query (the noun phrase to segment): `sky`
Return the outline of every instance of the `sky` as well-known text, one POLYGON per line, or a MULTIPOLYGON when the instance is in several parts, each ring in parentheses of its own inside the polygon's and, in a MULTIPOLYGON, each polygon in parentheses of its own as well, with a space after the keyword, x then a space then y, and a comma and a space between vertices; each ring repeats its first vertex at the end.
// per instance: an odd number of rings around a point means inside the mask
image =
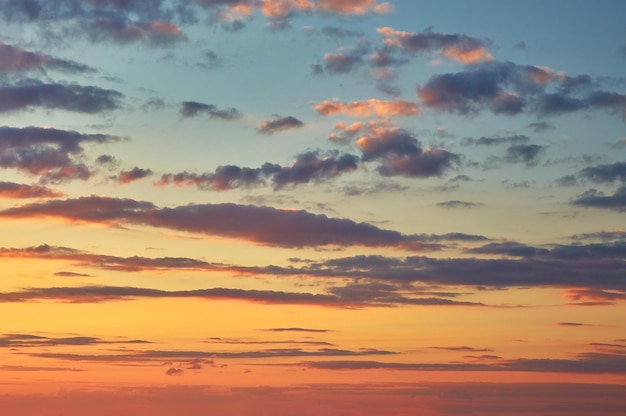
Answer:
POLYGON ((243 0, 0 0, 0 317, 0 406, 12 415, 285 415, 426 415, 624 415, 626 401, 626 1, 604 1, 243 0))

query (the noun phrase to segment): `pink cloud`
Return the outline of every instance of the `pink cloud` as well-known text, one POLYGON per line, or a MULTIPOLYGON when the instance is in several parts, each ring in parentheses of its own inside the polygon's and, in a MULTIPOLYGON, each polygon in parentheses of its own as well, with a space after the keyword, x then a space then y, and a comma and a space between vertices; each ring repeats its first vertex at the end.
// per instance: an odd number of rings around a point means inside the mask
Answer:
POLYGON ((322 115, 328 116, 332 115, 341 114, 354 117, 365 117, 376 116, 380 118, 398 116, 406 116, 417 115, 419 112, 419 107, 416 103, 400 100, 389 101, 374 99, 370 99, 363 101, 354 101, 350 103, 343 103, 335 99, 332 101, 324 101, 314 106, 315 110, 322 115))

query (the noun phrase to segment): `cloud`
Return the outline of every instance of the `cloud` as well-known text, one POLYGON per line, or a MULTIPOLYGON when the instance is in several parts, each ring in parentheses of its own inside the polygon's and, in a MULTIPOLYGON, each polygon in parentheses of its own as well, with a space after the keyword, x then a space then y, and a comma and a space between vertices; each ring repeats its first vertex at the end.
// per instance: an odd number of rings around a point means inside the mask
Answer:
POLYGON ((362 32, 350 30, 338 27, 330 26, 324 26, 320 31, 325 35, 337 39, 343 39, 351 37, 362 37, 363 33, 362 32))
POLYGON ((118 176, 116 181, 120 184, 127 184, 140 179, 151 176, 154 173, 150 169, 146 169, 137 167, 135 167, 128 171, 122 171, 118 176))
POLYGON ((75 31, 80 34, 85 34, 90 41, 96 43, 104 41, 111 41, 116 43, 125 44, 135 42, 142 42, 154 45, 169 45, 186 40, 186 37, 181 29, 175 24, 171 22, 161 20, 139 21, 129 21, 126 16, 101 16, 89 21, 83 22, 77 30, 75 31))
POLYGON ((530 128, 536 133, 542 132, 555 129, 553 124, 543 121, 540 122, 537 122, 531 123, 527 126, 530 128))
POLYGON ((174 174, 164 174, 155 185, 162 186, 172 184, 180 186, 196 186, 200 189, 207 190, 224 191, 244 187, 251 187, 264 185, 268 179, 274 184, 274 189, 278 190, 284 187, 308 183, 312 181, 319 182, 329 180, 342 174, 356 170, 358 166, 358 158, 350 154, 339 155, 333 152, 322 154, 317 151, 310 151, 298 155, 292 166, 281 166, 265 162, 260 168, 239 167, 234 165, 219 166, 215 172, 199 174, 185 172, 174 174))
POLYGON ((265 329, 265 331, 276 332, 297 332, 318 333, 323 333, 330 332, 330 330, 324 329, 300 328, 302 327, 285 327, 283 328, 271 328, 265 329))
POLYGON ((175 368, 173 367, 166 370, 165 374, 169 376, 181 376, 184 374, 184 370, 180 368, 175 368))
POLYGON ((400 116, 410 116, 419 114, 419 106, 415 103, 399 100, 389 101, 374 99, 370 99, 363 101, 354 101, 350 103, 343 103, 335 99, 332 101, 324 101, 315 105, 314 108, 319 114, 326 116, 341 114, 353 117, 364 118, 375 116, 381 118, 400 116))
POLYGON ((544 153, 547 148, 547 146, 532 144, 529 145, 512 145, 507 148, 506 155, 504 160, 511 163, 523 163, 527 166, 536 166, 542 153, 544 153))
POLYGON ((418 140, 406 130, 395 128, 376 128, 370 130, 368 134, 359 138, 355 143, 362 152, 363 161, 374 160, 382 161, 377 170, 381 175, 386 176, 427 177, 442 175, 449 168, 461 160, 458 156, 440 148, 422 148, 418 140))
POLYGON ((529 139, 528 136, 522 135, 512 135, 514 136, 502 137, 487 137, 483 136, 478 139, 470 138, 472 137, 464 139, 464 144, 469 145, 483 145, 487 146, 504 144, 517 145, 528 142, 529 139))
POLYGON ((604 231, 576 234, 569 237, 574 240, 579 240, 598 239, 604 241, 622 240, 626 240, 626 231, 618 229, 613 231, 604 231))
POLYGON ((57 200, 28 204, 0 211, 0 217, 9 218, 56 218, 76 222, 82 222, 112 225, 124 224, 145 225, 176 230, 245 240, 259 244, 282 247, 351 246, 384 247, 393 247, 414 250, 433 249, 416 236, 405 235, 396 231, 382 229, 367 223, 357 223, 348 219, 330 218, 324 215, 317 215, 301 210, 286 210, 248 205, 227 204, 192 204, 169 208, 159 208, 149 202, 98 196, 89 196, 73 199, 57 200), (292 233, 297 229, 299 233, 292 233))
POLYGON ((0 41, 0 73, 22 72, 32 70, 43 71, 47 69, 56 70, 72 74, 96 72, 93 68, 70 60, 66 60, 39 53, 32 52, 0 41))
POLYGON ((66 196, 63 192, 45 187, 46 186, 20 184, 4 181, 0 181, 0 198, 56 198, 66 196))
POLYGON ((522 112, 526 112, 540 116, 554 116, 587 109, 592 110, 599 109, 614 114, 626 115, 626 96, 618 93, 598 90, 589 90, 594 84, 588 75, 583 75, 572 77, 546 67, 529 65, 518 65, 511 62, 492 61, 487 63, 479 64, 460 72, 433 75, 424 85, 417 88, 417 94, 424 106, 437 110, 453 113, 475 115, 486 108, 495 114, 515 115, 522 112))
POLYGON ((218 109, 215 105, 202 103, 191 101, 186 101, 181 103, 180 115, 184 118, 194 117, 203 114, 207 114, 211 119, 232 120, 238 119, 242 117, 241 113, 235 108, 218 109))
POLYGON ((601 191, 594 189, 590 189, 579 195, 570 202, 574 205, 591 208, 601 208, 614 210, 620 212, 626 212, 626 186, 622 186, 617 188, 614 193, 608 195, 601 191))
POLYGON ((145 344, 150 342, 141 340, 114 341, 106 340, 93 337, 79 336, 55 338, 52 337, 18 333, 9 333, 0 335, 0 348, 24 348, 43 347, 66 346, 82 346, 91 345, 114 344, 145 344))
POLYGON ((46 83, 28 78, 13 85, 0 85, 0 113, 6 113, 38 107, 50 109, 57 109, 82 113, 92 114, 105 112, 121 108, 121 100, 124 96, 118 91, 91 86, 84 86, 72 84, 46 83))
MULTIPOLYGON (((150 258, 137 256, 127 257, 122 257, 91 253, 66 247, 52 246, 45 244, 23 248, 0 248, 0 258, 22 258, 31 259, 64 260, 72 261, 75 266, 129 272, 135 272, 155 270, 181 270, 214 271, 226 270, 231 271, 237 271, 236 268, 221 264, 207 262, 190 258, 178 257, 170 257, 150 258)), ((64 272, 59 272, 66 276, 88 276, 84 274, 64 272)), ((242 268, 242 272, 246 269, 242 268)))
POLYGON ((412 33, 401 31, 388 27, 376 29, 380 35, 383 36, 385 44, 390 47, 397 48, 405 52, 413 54, 420 53, 437 52, 449 58, 465 64, 474 64, 485 61, 489 61, 493 59, 491 55, 487 50, 488 42, 465 35, 441 33, 435 33, 427 31, 422 33, 412 33))
POLYGON ((515 371, 571 373, 581 373, 590 374, 597 373, 620 374, 626 372, 626 355, 620 354, 606 354, 589 352, 580 354, 574 359, 544 358, 524 358, 508 360, 491 360, 487 363, 466 362, 448 363, 408 363, 365 361, 324 361, 304 362, 299 364, 308 368, 340 370, 390 369, 395 370, 418 371, 515 371))
POLYGON ((446 208, 471 208, 482 205, 483 204, 456 200, 448 200, 450 201, 445 201, 437 203, 437 205, 446 208))
POLYGON ((618 301, 622 301, 626 300, 626 291, 612 291, 593 288, 571 288, 573 289, 568 289, 563 292, 563 297, 569 301, 571 305, 586 306, 602 306, 615 304, 618 301))
POLYGON ((622 183, 626 183, 626 162, 615 162, 617 163, 600 165, 583 168, 578 174, 578 176, 584 179, 589 180, 595 183, 612 183, 616 181, 621 181, 622 183))
POLYGON ((0 128, 0 168, 13 168, 35 176, 39 176, 42 183, 57 183, 74 179, 87 179, 93 175, 93 171, 80 160, 84 154, 82 144, 87 143, 109 143, 121 140, 121 137, 101 134, 84 134, 73 131, 61 130, 50 128, 32 127, 17 128, 4 126, 0 128))
POLYGON ((267 120, 260 123, 257 128, 257 132, 270 135, 274 133, 286 130, 301 128, 304 124, 303 122, 292 116, 285 117, 278 117, 272 120, 267 120))
POLYGON ((336 53, 326 53, 323 58, 324 60, 324 67, 327 73, 335 75, 348 73, 364 64, 364 58, 369 51, 369 44, 361 40, 356 47, 352 48, 341 47, 336 53))

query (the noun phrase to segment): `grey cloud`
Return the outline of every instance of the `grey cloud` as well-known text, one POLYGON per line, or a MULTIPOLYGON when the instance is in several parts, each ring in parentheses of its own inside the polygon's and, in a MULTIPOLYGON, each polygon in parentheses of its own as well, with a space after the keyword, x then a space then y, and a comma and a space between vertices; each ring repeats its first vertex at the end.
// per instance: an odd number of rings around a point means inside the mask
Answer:
POLYGON ((591 189, 581 194, 570 202, 575 205, 592 208, 602 208, 609 209, 621 212, 626 212, 626 186, 622 186, 617 188, 613 194, 606 194, 595 189, 591 189))
POLYGON ((21 72, 35 69, 42 71, 46 69, 50 69, 70 73, 81 73, 96 72, 93 68, 70 60, 66 60, 39 53, 29 51, 0 41, 0 72, 21 72))
POLYGON ((73 84, 52 84, 30 79, 11 85, 0 85, 0 113, 12 112, 37 107, 52 109, 58 109, 75 112, 92 114, 105 112, 121 108, 122 93, 114 90, 104 89, 94 86, 84 86, 73 84))
POLYGON ((482 205, 482 204, 470 202, 455 200, 448 200, 450 201, 446 201, 437 203, 437 205, 446 208, 471 208, 482 205))
POLYGON ((475 66, 462 72, 434 75, 422 86, 418 87, 417 93, 425 106, 438 110, 471 115, 487 109, 496 114, 514 115, 524 111, 543 116, 553 116, 588 109, 601 109, 610 113, 626 115, 626 96, 618 93, 598 90, 588 92, 593 83, 587 75, 573 77, 560 75, 542 67, 527 65, 519 65, 509 62, 499 62, 495 61, 475 66))
POLYGON ((527 166, 535 166, 538 162, 541 155, 547 148, 547 146, 538 145, 534 144, 528 145, 512 145, 508 147, 505 159, 507 162, 514 163, 523 163, 527 166))
POLYGON ((274 133, 286 130, 294 129, 302 127, 304 123, 291 115, 286 117, 278 117, 272 120, 268 120, 261 122, 257 128, 258 133, 266 134, 270 135, 274 133))
POLYGON ((528 136, 522 135, 512 135, 514 136, 502 137, 487 137, 483 136, 477 139, 471 138, 464 139, 464 143, 468 145, 496 145, 503 144, 518 145, 522 143, 527 143, 529 139, 528 136))
POLYGON ((208 104, 192 101, 186 101, 181 103, 181 107, 180 112, 181 116, 185 118, 199 116, 197 115, 203 114, 207 115, 211 118, 226 120, 234 120, 242 117, 241 113, 237 109, 233 108, 220 109, 212 104, 208 104))
POLYGON ((0 197, 9 198, 55 198, 65 196, 63 192, 51 189, 45 186, 20 184, 6 181, 0 181, 0 197))
POLYGON ((73 179, 88 179, 94 172, 78 159, 84 154, 82 144, 87 143, 109 143, 121 140, 121 137, 101 134, 83 134, 73 131, 60 130, 51 128, 30 127, 18 128, 4 126, 0 128, 0 167, 7 168, 14 168, 31 174, 40 176, 40 183, 57 183, 73 179))
POLYGON ((47 217, 71 219, 77 221, 111 224, 127 224, 146 225, 196 233, 242 239, 260 244, 284 247, 311 247, 328 245, 341 246, 397 247, 412 250, 426 250, 434 248, 420 238, 381 228, 365 223, 357 223, 348 219, 330 218, 324 215, 316 215, 305 211, 283 210, 267 207, 231 204, 193 204, 169 208, 158 208, 150 202, 95 196, 73 199, 53 200, 42 203, 29 204, 0 211, 0 217, 27 218, 47 217), (298 229, 302 231, 294 235, 293 229, 298 229))

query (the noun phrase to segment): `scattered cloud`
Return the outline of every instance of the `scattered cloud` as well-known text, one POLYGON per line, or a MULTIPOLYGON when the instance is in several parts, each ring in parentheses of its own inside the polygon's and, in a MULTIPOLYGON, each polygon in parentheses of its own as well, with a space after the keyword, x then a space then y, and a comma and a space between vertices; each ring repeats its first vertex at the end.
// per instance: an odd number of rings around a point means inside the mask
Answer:
POLYGON ((15 127, 0 127, 0 168, 13 168, 27 173, 33 176, 39 176, 41 184, 56 183, 76 179, 89 179, 95 172, 81 161, 84 151, 82 145, 88 143, 109 143, 121 140, 120 137, 102 134, 84 134, 74 131, 60 130, 51 128, 33 127, 16 128, 15 127))
POLYGON ((137 167, 135 167, 130 170, 120 172, 116 179, 119 184, 127 184, 140 179, 151 176, 153 173, 150 169, 146 169, 137 167))
POLYGON ((489 61, 493 59, 492 55, 486 50, 490 42, 465 35, 441 33, 435 33, 428 31, 421 33, 412 33, 401 31, 388 27, 376 29, 380 35, 384 37, 384 42, 388 47, 397 48, 403 51, 411 54, 436 52, 446 57, 460 62, 464 64, 474 64, 485 61, 489 61))
POLYGON ((65 196, 63 192, 51 189, 45 186, 20 184, 6 181, 0 181, 0 198, 57 198, 65 196))
POLYGON ((26 71, 34 70, 42 72, 46 70, 54 70, 72 74, 97 72, 93 68, 70 60, 66 60, 39 53, 29 51, 25 49, 0 41, 0 73, 10 73, 14 72, 23 73, 26 71))
POLYGON ((203 114, 207 115, 210 119, 233 120, 238 119, 242 117, 241 113, 235 108, 220 109, 216 106, 212 104, 208 104, 192 101, 186 101, 181 103, 180 115, 184 118, 194 117, 203 114))
POLYGON ((399 100, 389 101, 374 99, 370 99, 363 101, 354 101, 350 103, 343 103, 335 99, 331 101, 324 101, 315 105, 314 108, 319 114, 326 116, 341 114, 353 117, 362 118, 366 118, 372 116, 382 118, 398 116, 410 116, 419 114, 419 107, 416 103, 399 100))
POLYGON ((264 121, 257 126, 257 131, 262 134, 266 134, 270 135, 277 132, 294 129, 300 128, 304 126, 303 122, 292 116, 285 117, 278 117, 272 120, 268 120, 264 121))
POLYGON ((47 109, 56 109, 89 114, 101 113, 122 108, 121 100, 124 96, 118 91, 92 86, 83 86, 75 84, 47 83, 32 79, 27 79, 13 84, 6 84, 0 85, 0 113, 7 113, 39 107, 47 109))

